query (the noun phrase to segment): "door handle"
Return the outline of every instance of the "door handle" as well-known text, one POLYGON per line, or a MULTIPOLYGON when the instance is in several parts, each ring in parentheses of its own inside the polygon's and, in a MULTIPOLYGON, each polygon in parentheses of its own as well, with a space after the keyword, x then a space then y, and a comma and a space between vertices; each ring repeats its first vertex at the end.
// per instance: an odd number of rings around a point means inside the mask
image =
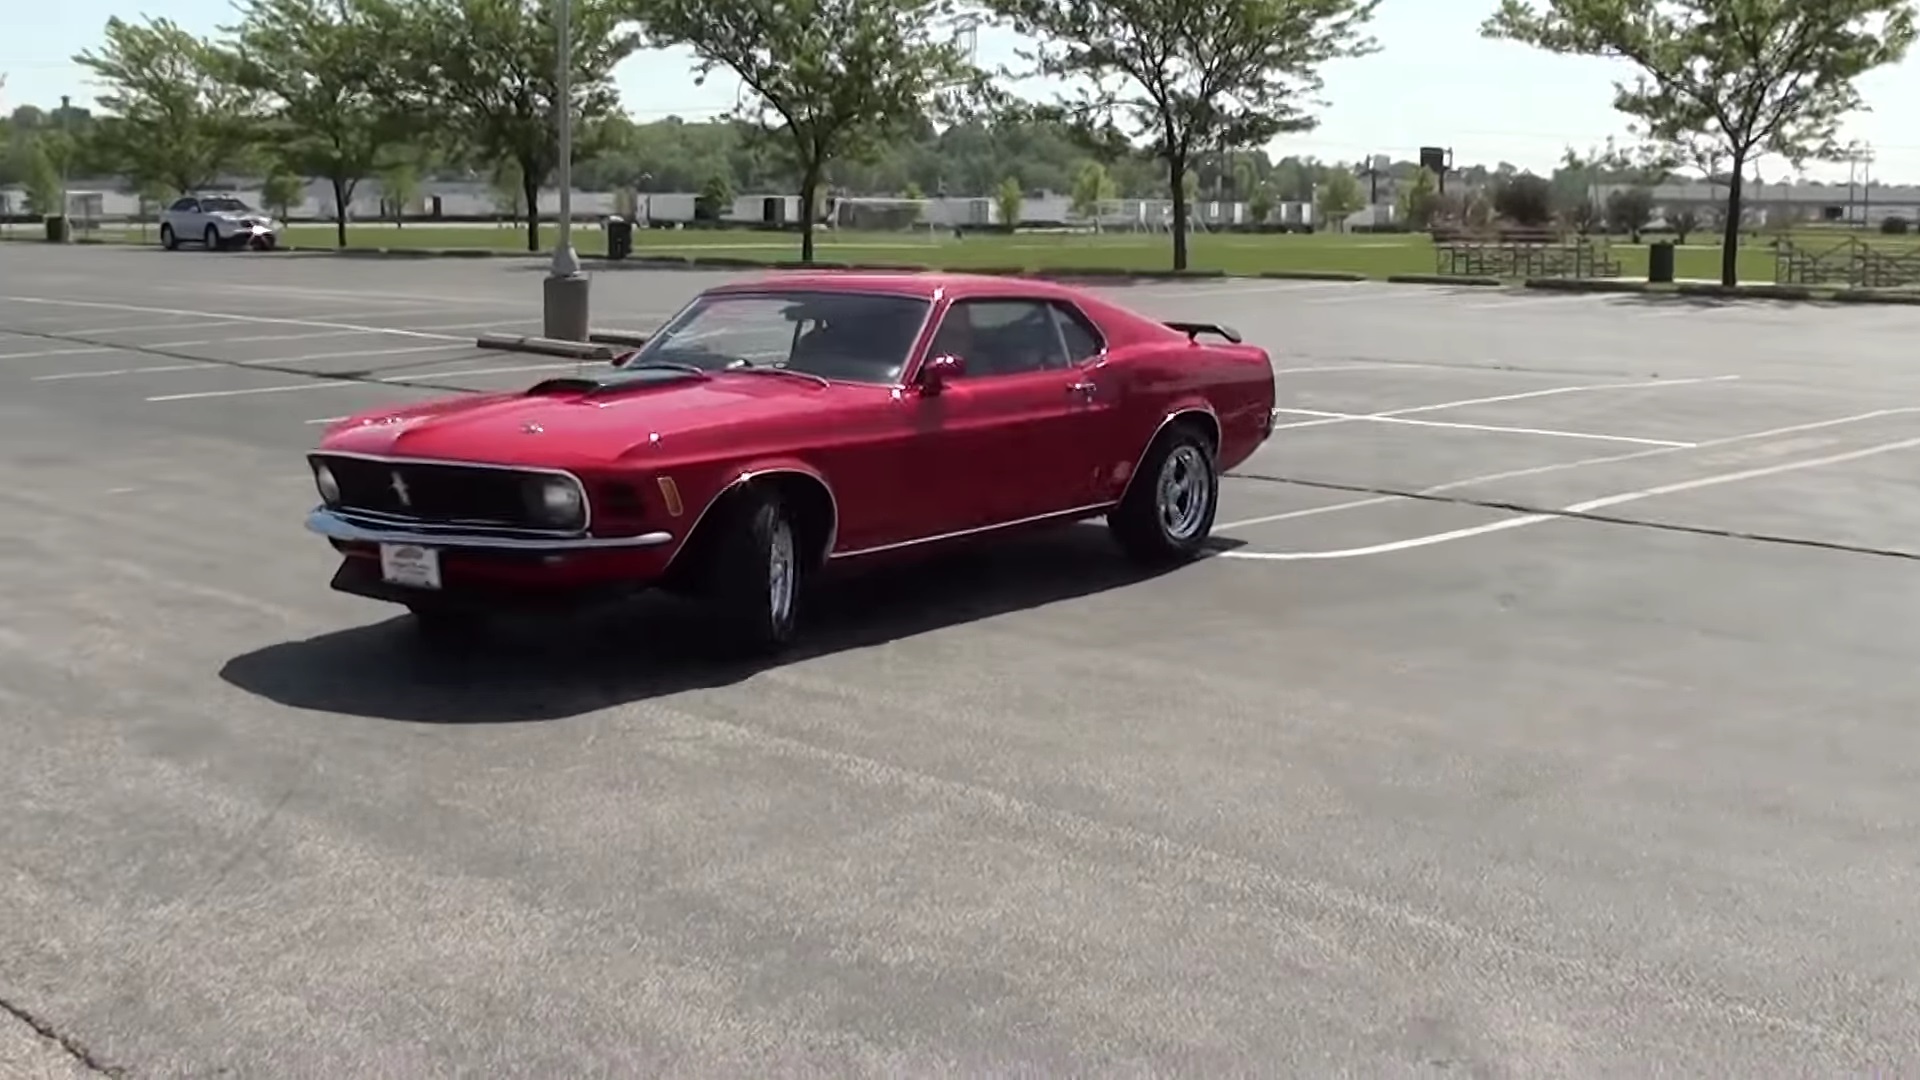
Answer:
POLYGON ((1078 393, 1090 398, 1097 389, 1097 383, 1083 380, 1069 383, 1066 388, 1068 393, 1078 393))

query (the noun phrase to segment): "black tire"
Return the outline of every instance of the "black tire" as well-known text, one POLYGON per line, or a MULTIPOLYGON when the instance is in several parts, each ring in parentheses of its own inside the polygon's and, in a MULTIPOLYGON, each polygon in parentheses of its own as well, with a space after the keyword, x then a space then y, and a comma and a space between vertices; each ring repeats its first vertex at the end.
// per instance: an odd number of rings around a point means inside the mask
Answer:
POLYGON ((203 235, 204 248, 208 251, 220 251, 222 246, 217 228, 213 225, 208 225, 203 235))
POLYGON ((1169 426, 1148 452, 1120 505, 1108 517, 1109 528, 1118 544, 1131 559, 1146 566, 1163 567, 1196 558, 1210 536, 1218 506, 1219 478, 1214 450, 1208 440, 1191 424, 1177 423, 1169 426))
POLYGON ((732 496, 705 570, 704 597, 719 618, 727 652, 750 655, 770 655, 783 649, 797 639, 806 572, 802 534, 794 515, 776 490, 749 486, 732 496))
POLYGON ((161 245, 164 250, 172 251, 177 249, 178 241, 171 224, 163 224, 160 229, 159 236, 161 245))

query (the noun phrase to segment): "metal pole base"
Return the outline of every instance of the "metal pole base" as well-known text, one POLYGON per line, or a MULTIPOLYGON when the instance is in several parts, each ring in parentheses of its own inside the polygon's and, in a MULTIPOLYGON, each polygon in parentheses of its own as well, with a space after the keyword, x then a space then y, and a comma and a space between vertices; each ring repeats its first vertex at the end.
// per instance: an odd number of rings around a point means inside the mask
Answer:
POLYGON ((589 278, 584 274, 546 276, 543 286, 543 318, 544 336, 553 339, 584 342, 588 339, 590 322, 589 309, 589 278))

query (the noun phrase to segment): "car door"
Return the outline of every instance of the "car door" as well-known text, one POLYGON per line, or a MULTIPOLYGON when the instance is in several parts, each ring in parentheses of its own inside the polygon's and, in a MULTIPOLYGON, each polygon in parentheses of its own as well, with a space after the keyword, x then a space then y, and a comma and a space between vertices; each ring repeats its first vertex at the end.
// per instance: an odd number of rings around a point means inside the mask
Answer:
POLYGON ((925 501, 931 518, 921 526, 930 535, 1001 525, 1083 506, 1092 464, 1082 430, 1089 417, 1083 373, 1071 363, 1052 308, 1048 301, 1013 296, 970 298, 951 303, 926 355, 960 356, 965 369, 936 395, 912 395, 907 399, 921 436, 916 449, 935 497, 925 501))
POLYGON ((163 220, 171 227, 176 238, 183 239, 197 239, 198 234, 193 219, 198 209, 197 199, 190 197, 182 197, 168 207, 163 220))

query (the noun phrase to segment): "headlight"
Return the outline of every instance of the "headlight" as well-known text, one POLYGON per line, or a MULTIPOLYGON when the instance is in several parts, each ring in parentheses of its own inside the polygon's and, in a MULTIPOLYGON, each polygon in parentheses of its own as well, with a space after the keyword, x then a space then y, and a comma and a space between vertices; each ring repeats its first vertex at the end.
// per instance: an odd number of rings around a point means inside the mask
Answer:
POLYGON ((584 498, 580 489, 573 481, 559 477, 549 477, 536 480, 530 485, 529 494, 530 509, 537 518, 555 526, 577 526, 582 523, 585 515, 584 498))
POLYGON ((315 463, 313 469, 316 485, 323 502, 329 505, 336 504, 340 498, 340 490, 337 480, 329 467, 323 463, 315 463))

